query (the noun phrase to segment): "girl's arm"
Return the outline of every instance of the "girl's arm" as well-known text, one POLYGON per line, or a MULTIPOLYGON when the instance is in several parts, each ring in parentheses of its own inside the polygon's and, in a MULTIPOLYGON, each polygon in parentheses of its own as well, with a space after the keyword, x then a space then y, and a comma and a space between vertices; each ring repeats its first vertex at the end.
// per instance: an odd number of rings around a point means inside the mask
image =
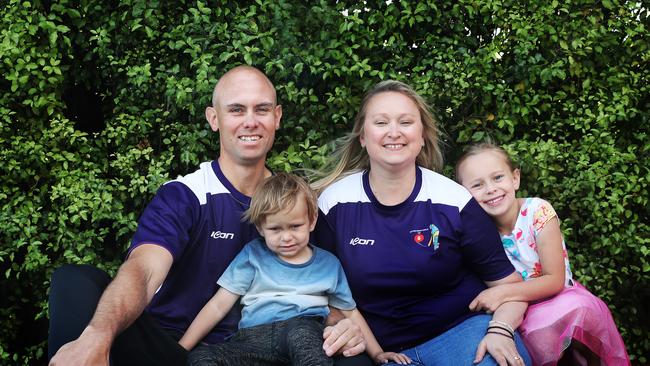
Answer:
POLYGON ((368 353, 375 363, 380 364, 387 363, 389 360, 400 364, 411 364, 411 359, 407 356, 400 353, 388 352, 384 352, 372 332, 367 323, 359 311, 356 308, 352 310, 340 310, 344 316, 352 321, 360 327, 366 342, 366 352, 368 353))
MULTIPOLYGON (((524 364, 519 355, 514 340, 498 334, 487 333, 479 344, 476 353, 474 363, 479 363, 484 357, 487 351, 495 360, 500 365, 522 365, 524 364)), ((496 309, 493 314, 492 320, 509 325, 513 331, 520 325, 523 319, 523 315, 527 308, 527 302, 511 301, 503 304, 496 309)), ((505 286, 520 284, 522 280, 518 272, 514 272, 501 280, 485 282, 489 289, 505 286)))
POLYGON ((191 350, 202 339, 208 334, 211 329, 223 319, 240 297, 240 295, 235 294, 221 287, 217 292, 206 304, 201 310, 192 322, 190 326, 178 343, 187 350, 191 350))
POLYGON ((554 217, 547 222, 537 237, 536 244, 542 270, 541 276, 524 282, 505 284, 489 288, 480 293, 470 304, 470 309, 474 311, 484 310, 488 312, 493 312, 502 304, 509 301, 535 301, 555 295, 563 289, 565 281, 565 263, 562 242, 563 240, 558 218, 554 217))

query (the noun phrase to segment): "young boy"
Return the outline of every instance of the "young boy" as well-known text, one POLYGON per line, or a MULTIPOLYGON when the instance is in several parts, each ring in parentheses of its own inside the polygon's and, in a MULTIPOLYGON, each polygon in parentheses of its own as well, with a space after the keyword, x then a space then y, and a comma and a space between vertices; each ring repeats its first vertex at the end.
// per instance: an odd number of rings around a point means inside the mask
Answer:
POLYGON ((199 347, 190 353, 189 365, 277 364, 308 365, 332 365, 332 361, 323 350, 323 324, 329 312, 328 305, 338 309, 361 328, 367 343, 367 351, 376 363, 384 363, 390 360, 402 364, 408 364, 411 360, 401 354, 383 351, 372 334, 367 324, 357 309, 340 263, 332 254, 309 244, 310 233, 314 228, 317 216, 317 198, 303 179, 286 173, 281 173, 266 179, 255 192, 245 218, 254 223, 262 237, 248 243, 232 262, 217 282, 221 287, 202 309, 179 342, 185 348, 190 350, 216 325, 240 298, 243 309, 238 332, 224 343, 199 347))

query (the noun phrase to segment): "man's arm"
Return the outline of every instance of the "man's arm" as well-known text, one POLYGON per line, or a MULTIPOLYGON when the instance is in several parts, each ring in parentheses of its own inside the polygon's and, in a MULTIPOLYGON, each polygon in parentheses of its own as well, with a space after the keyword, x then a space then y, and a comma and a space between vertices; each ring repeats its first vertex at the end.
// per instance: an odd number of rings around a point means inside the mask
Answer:
POLYGON ((116 276, 103 293, 97 306, 94 316, 79 338, 62 346, 50 362, 50 366, 77 365, 107 365, 111 346, 116 336, 134 322, 142 312, 164 280, 173 262, 172 254, 164 248, 157 245, 146 244, 135 248, 127 259, 121 266, 116 276))

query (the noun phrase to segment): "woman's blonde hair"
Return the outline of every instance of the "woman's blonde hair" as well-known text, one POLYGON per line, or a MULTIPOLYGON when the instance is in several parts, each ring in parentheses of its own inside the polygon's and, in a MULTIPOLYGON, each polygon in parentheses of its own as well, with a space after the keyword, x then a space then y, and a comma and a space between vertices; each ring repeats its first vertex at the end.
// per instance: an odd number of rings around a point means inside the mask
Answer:
POLYGON ((360 137, 364 131, 364 121, 366 116, 368 104, 373 97, 383 92, 394 92, 402 94, 412 100, 418 109, 423 127, 423 133, 424 145, 415 162, 422 167, 436 171, 441 171, 443 164, 443 156, 439 145, 440 133, 437 122, 425 100, 414 90, 408 85, 402 82, 394 80, 385 80, 377 84, 365 94, 359 111, 356 116, 352 131, 343 137, 336 141, 334 154, 327 161, 323 169, 312 176, 313 180, 312 187, 319 192, 336 181, 352 173, 369 169, 369 159, 367 151, 360 145, 360 137))
POLYGON ((251 203, 249 209, 244 212, 243 219, 252 222, 256 227, 260 228, 268 216, 293 208, 299 199, 305 199, 310 225, 316 217, 318 208, 316 194, 310 187, 305 180, 298 176, 292 174, 281 172, 264 180, 261 186, 257 188, 251 199, 251 203))

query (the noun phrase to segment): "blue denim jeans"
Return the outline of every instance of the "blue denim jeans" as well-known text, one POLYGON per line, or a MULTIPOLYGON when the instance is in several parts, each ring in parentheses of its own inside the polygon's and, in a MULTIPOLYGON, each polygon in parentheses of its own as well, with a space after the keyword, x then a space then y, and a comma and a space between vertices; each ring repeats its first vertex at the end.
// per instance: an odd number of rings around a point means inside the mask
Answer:
MULTIPOLYGON (((459 324, 440 335, 432 339, 412 348, 401 351, 413 360, 412 365, 418 365, 427 366, 431 365, 458 366, 463 366, 474 365, 473 363, 478 345, 485 335, 488 323, 492 319, 491 315, 480 314, 472 317, 459 324)), ((518 351, 524 362, 528 366, 532 364, 528 353, 518 333, 515 333, 515 340, 518 351)), ((496 361, 487 352, 484 358, 478 365, 483 366, 497 365, 496 361)), ((388 363, 387 365, 399 365, 395 363, 388 363)))

